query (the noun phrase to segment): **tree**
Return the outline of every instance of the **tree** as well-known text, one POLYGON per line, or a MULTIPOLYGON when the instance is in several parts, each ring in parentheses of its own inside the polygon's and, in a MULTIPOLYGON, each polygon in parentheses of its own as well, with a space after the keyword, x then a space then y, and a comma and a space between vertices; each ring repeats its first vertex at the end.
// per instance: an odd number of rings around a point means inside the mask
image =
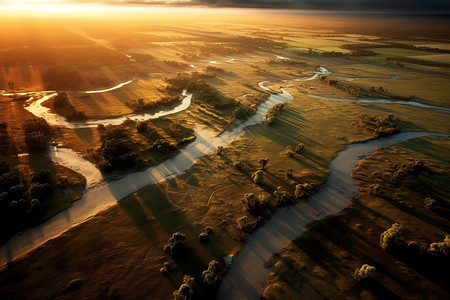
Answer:
POLYGON ((264 178, 263 172, 259 170, 260 171, 255 172, 251 177, 254 183, 259 184, 263 181, 263 176, 264 178))
POLYGON ((32 198, 40 200, 46 199, 45 198, 54 191, 50 184, 46 183, 42 184, 38 183, 32 183, 30 187, 29 192, 32 198))
POLYGON ((179 254, 179 253, 184 246, 183 242, 187 239, 186 235, 182 233, 178 232, 174 232, 176 233, 173 233, 171 238, 168 241, 168 245, 167 243, 164 247, 164 251, 168 252, 169 254, 173 256, 179 254))
POLYGON ((446 235, 446 236, 443 242, 437 242, 430 244, 430 252, 437 255, 446 255, 450 254, 450 235, 446 235))
POLYGON ((367 264, 365 264, 360 267, 361 268, 356 268, 353 274, 354 279, 361 281, 369 278, 376 272, 376 268, 367 264))
POLYGON ((287 168, 284 170, 286 177, 291 178, 293 175, 293 169, 291 168, 287 168))
POLYGON ((220 267, 219 261, 213 260, 209 263, 208 268, 208 269, 202 272, 202 279, 204 283, 208 285, 212 285, 216 283, 217 281, 217 273, 220 267))
POLYGON ((51 175, 50 171, 46 170, 43 170, 38 173, 34 173, 32 176, 31 181, 31 183, 39 183, 43 184, 46 183, 50 183, 52 178, 51 179, 51 175))
POLYGON ((220 156, 223 155, 223 146, 218 146, 217 149, 216 153, 218 153, 216 154, 220 156))
POLYGON ((284 190, 280 185, 273 193, 273 194, 275 197, 278 204, 279 205, 283 205, 291 201, 291 197, 288 192, 284 190))
POLYGON ((304 183, 302 184, 298 184, 296 185, 295 194, 295 198, 297 199, 303 197, 306 193, 312 189, 312 185, 309 183, 304 183))
POLYGON ((139 133, 144 133, 148 131, 148 123, 143 121, 141 121, 136 124, 136 128, 139 133))
POLYGON ((403 229, 402 225, 398 224, 399 223, 394 223, 391 228, 388 229, 381 234, 380 239, 380 246, 385 250, 391 248, 394 244, 401 236, 403 229))
POLYGON ((300 143, 296 146, 295 151, 296 153, 300 153, 304 150, 305 146, 303 143, 300 143))
POLYGON ((259 162, 259 163, 261 167, 261 170, 265 170, 264 169, 267 164, 269 160, 268 158, 264 159, 260 159, 259 162))
POLYGON ((260 195, 256 196, 255 194, 251 193, 245 193, 241 201, 249 212, 254 213, 268 205, 268 199, 265 195, 260 195))
POLYGON ((183 283, 178 290, 173 291, 174 299, 177 300, 186 300, 191 298, 194 292, 193 288, 194 282, 194 278, 186 274, 183 278, 183 283))
POLYGON ((248 220, 247 216, 243 216, 241 217, 237 220, 237 224, 238 228, 242 230, 243 229, 247 226, 248 220))

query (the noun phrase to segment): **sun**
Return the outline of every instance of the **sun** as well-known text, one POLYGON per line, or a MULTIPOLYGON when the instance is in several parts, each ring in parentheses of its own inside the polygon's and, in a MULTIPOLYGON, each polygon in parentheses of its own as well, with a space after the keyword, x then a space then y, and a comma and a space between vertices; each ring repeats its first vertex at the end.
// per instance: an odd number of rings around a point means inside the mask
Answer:
POLYGON ((70 14, 87 13, 88 14, 98 12, 99 10, 104 11, 110 10, 109 6, 96 3, 75 3, 70 1, 62 0, 8 0, 2 1, 0 0, 0 11, 6 12, 8 11, 14 13, 40 14, 44 15, 51 14, 61 14, 65 15, 70 14))

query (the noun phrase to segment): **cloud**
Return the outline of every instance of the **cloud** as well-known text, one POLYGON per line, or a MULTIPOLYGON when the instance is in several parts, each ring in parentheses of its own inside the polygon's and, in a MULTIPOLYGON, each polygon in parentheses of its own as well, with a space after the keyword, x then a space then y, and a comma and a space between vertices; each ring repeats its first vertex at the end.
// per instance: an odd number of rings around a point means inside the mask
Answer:
POLYGON ((253 7, 278 8, 318 9, 319 10, 323 9, 360 10, 368 10, 372 9, 381 10, 394 10, 398 11, 417 10, 434 10, 439 11, 446 10, 450 10, 450 1, 446 0, 196 0, 195 2, 207 5, 234 7, 253 7))
POLYGON ((450 0, 96 0, 92 1, 86 0, 25 0, 21 1, 13 0, 0 0, 0 4, 5 3, 53 3, 57 2, 62 3, 90 3, 94 2, 98 3, 118 5, 144 5, 165 6, 169 5, 174 6, 197 6, 220 7, 235 7, 258 8, 273 8, 296 9, 333 10, 373 10, 402 12, 403 11, 433 11, 445 13, 450 11, 450 0))

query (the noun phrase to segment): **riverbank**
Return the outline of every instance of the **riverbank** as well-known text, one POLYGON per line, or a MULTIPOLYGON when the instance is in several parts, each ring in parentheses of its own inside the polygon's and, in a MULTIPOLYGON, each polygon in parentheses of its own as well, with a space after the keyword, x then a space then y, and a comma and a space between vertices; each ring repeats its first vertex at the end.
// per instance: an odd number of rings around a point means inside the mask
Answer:
POLYGON ((416 139, 376 151, 373 155, 363 160, 353 174, 359 188, 359 192, 342 212, 308 225, 304 234, 287 245, 275 262, 275 266, 270 269, 270 278, 263 294, 266 299, 278 299, 282 296, 289 298, 325 299, 351 297, 357 299, 377 298, 404 299, 424 295, 429 299, 446 299, 449 295, 445 285, 447 275, 434 265, 423 265, 419 256, 410 262, 406 254, 385 251, 379 245, 380 234, 394 223, 400 223, 405 229, 403 239, 408 243, 414 241, 418 246, 428 248, 430 243, 441 241, 448 231, 449 225, 448 219, 426 208, 425 198, 433 198, 443 205, 447 202, 450 192, 448 188, 450 159, 448 150, 450 143, 448 138, 429 137, 416 139), (386 161, 399 162, 410 162, 414 158, 424 163, 428 171, 399 179, 401 184, 391 179, 389 173, 385 171, 387 166, 386 161), (377 269, 372 282, 360 283, 353 279, 351 275, 354 269, 363 264, 371 264, 377 269), (374 195, 369 192, 369 185, 379 183, 383 195, 374 195), (378 172, 382 177, 373 177, 373 172, 378 172))

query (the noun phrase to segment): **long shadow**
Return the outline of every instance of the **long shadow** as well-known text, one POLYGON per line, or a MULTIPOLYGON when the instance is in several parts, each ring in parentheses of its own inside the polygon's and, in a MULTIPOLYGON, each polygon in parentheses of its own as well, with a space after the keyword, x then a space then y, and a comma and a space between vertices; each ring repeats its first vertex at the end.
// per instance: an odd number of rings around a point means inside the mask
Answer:
POLYGON ((417 252, 413 249, 411 250, 404 246, 399 247, 388 251, 399 260, 403 262, 410 267, 414 269, 419 273, 427 278, 431 281, 439 285, 445 289, 445 290, 450 291, 450 285, 448 284, 450 281, 450 277, 448 273, 450 266, 450 260, 448 257, 448 255, 436 256, 426 253, 422 255, 417 252))
POLYGON ((133 195, 129 197, 120 201, 118 201, 118 205, 129 215, 136 227, 144 233, 150 241, 155 241, 155 231, 149 217, 145 212, 139 201, 134 195, 133 195))
POLYGON ((379 299, 385 300, 383 299, 396 300, 401 300, 401 297, 400 297, 396 294, 382 285, 380 283, 373 279, 368 279, 365 281, 361 282, 362 286, 370 292, 372 293, 372 295, 379 299))

